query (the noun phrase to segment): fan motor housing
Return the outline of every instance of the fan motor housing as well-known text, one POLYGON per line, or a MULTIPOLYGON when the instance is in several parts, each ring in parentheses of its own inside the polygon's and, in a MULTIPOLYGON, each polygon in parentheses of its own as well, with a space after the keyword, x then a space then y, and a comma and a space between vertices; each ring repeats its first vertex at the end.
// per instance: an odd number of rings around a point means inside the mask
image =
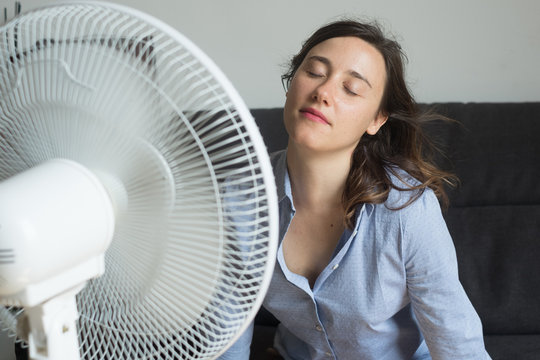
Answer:
POLYGON ((107 192, 96 176, 92 172, 76 162, 63 159, 53 159, 10 178, 0 184, 0 248, 5 255, 4 261, 0 260, 0 302, 11 305, 33 306, 47 299, 54 292, 63 288, 68 289, 89 279, 103 273, 103 255, 112 239, 114 231, 114 214, 111 200, 107 192))

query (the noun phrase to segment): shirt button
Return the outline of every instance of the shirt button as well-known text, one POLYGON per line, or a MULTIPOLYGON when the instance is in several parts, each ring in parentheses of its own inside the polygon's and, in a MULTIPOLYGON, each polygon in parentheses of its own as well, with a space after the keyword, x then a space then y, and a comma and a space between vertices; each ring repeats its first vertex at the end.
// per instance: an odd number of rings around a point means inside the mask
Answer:
POLYGON ((317 331, 322 331, 322 327, 320 325, 316 325, 315 327, 317 331))
POLYGON ((339 266, 339 264, 335 264, 332 268, 332 270, 336 270, 339 266))
POLYGON ((329 352, 326 352, 325 355, 329 357, 333 355, 329 352))

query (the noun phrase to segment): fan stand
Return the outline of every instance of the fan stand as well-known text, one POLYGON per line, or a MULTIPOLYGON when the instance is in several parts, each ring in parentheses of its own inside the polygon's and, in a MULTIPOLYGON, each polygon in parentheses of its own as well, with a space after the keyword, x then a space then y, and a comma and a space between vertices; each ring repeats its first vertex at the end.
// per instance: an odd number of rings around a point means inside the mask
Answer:
POLYGON ((76 322, 79 316, 77 311, 76 298, 77 293, 82 290, 85 284, 84 283, 39 305, 25 309, 26 314, 29 324, 31 330, 28 335, 29 355, 30 359, 37 360, 46 360, 50 359, 61 360, 76 360, 80 359, 76 322))
POLYGON ((99 255, 62 273, 57 276, 32 285, 26 291, 27 302, 31 303, 46 293, 55 295, 36 305, 32 305, 25 308, 25 314, 28 325, 19 336, 28 340, 30 360, 80 360, 76 323, 79 315, 76 303, 76 295, 84 288, 87 280, 102 275, 104 271, 104 255, 99 255))

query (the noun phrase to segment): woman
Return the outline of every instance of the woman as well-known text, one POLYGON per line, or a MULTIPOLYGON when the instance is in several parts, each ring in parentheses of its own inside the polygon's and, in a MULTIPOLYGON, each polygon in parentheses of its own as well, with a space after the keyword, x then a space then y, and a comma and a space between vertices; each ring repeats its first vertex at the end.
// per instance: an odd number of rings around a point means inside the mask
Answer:
MULTIPOLYGON (((288 87, 283 119, 289 136, 288 149, 272 156, 277 185, 280 214, 280 243, 273 278, 263 305, 280 321, 274 343, 275 350, 286 359, 490 359, 484 348, 481 323, 459 281, 454 247, 441 214, 438 198, 445 202, 444 184, 452 182, 453 178, 422 158, 424 139, 420 127, 421 122, 431 117, 420 113, 404 81, 402 51, 397 43, 386 38, 377 26, 350 21, 339 21, 320 28, 304 44, 300 52, 292 59, 289 72, 284 77, 288 87)), ((252 330, 251 326, 222 358, 247 359, 252 330)))

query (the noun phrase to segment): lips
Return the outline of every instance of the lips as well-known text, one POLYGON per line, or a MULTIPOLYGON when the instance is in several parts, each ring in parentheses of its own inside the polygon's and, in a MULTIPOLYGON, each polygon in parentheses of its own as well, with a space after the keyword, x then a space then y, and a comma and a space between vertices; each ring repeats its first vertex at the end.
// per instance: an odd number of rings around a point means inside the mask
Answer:
POLYGON ((324 114, 314 108, 308 107, 309 108, 304 108, 300 110, 300 114, 301 113, 307 118, 313 121, 328 125, 330 125, 330 124, 324 114))

